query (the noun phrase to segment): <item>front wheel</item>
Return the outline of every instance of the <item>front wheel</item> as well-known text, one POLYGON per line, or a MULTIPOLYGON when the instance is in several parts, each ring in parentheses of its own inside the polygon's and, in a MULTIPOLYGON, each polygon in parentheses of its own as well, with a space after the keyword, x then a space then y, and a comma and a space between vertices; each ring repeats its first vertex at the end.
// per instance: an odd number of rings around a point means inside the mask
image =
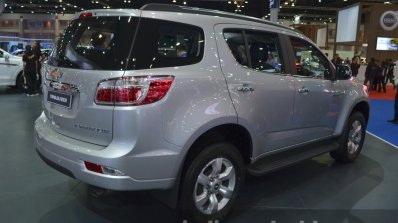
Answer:
POLYGON ((330 153, 332 157, 336 160, 340 162, 353 162, 358 156, 361 152, 365 137, 366 132, 366 123, 365 118, 363 114, 359 112, 354 112, 349 118, 346 126, 339 140, 340 145, 340 149, 336 151, 330 153))
POLYGON ((240 153, 233 144, 225 143, 218 143, 206 147, 198 154, 190 160, 188 160, 189 165, 186 169, 182 183, 182 187, 180 205, 184 218, 198 222, 206 222, 220 220, 227 215, 233 204, 244 180, 245 174, 244 164, 240 153))

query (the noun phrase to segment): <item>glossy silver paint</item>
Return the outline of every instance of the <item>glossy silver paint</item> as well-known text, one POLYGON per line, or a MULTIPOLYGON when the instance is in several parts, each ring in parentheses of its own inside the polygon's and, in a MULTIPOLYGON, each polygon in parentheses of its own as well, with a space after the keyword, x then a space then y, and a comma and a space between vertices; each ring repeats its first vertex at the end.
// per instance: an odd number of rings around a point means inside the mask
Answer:
POLYGON ((22 57, 15 56, 10 54, 2 49, 0 49, 0 86, 8 86, 8 85, 12 86, 16 85, 16 81, 18 74, 22 73, 23 66, 22 57))
POLYGON ((303 79, 288 74, 280 75, 269 75, 243 67, 235 61, 222 35, 223 28, 243 28, 269 31, 304 38, 301 34, 288 29, 235 19, 202 15, 169 12, 126 10, 98 10, 96 16, 118 15, 123 16, 139 16, 188 23, 201 27, 205 35, 205 53, 202 61, 194 65, 144 70, 106 71, 67 69, 59 68, 63 75, 57 81, 77 86, 78 92, 74 94, 74 104, 71 110, 56 106, 46 101, 47 92, 52 80, 48 75, 56 67, 44 66, 44 111, 35 124, 35 143, 38 151, 50 160, 69 170, 80 180, 96 186, 118 190, 165 189, 173 186, 189 149, 200 136, 214 127, 226 124, 240 125, 250 133, 253 142, 252 155, 252 161, 270 152, 282 149, 312 140, 339 135, 349 114, 356 103, 368 100, 360 84, 353 80, 338 81, 303 79), (94 103, 95 90, 100 81, 109 78, 124 76, 159 75, 174 75, 175 79, 166 97, 156 103, 140 106, 123 107, 101 106, 94 103), (88 171, 84 166, 84 161, 102 164, 122 171, 126 176, 113 176, 103 175, 88 171), (108 130, 109 134, 77 128, 76 125, 108 130), (307 88, 310 92, 299 93, 300 88, 307 88))

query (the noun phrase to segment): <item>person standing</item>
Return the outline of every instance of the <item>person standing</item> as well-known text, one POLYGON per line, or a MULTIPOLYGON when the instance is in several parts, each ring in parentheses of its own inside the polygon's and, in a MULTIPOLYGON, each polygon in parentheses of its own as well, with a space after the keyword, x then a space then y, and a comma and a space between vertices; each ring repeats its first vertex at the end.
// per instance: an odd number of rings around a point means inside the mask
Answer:
POLYGON ((376 62, 375 58, 371 58, 371 60, 368 64, 366 68, 365 74, 365 78, 364 85, 367 85, 368 82, 370 82, 370 85, 368 89, 370 91, 373 89, 375 81, 375 79, 379 71, 378 66, 376 63, 376 62))
POLYGON ((342 64, 343 60, 339 57, 339 54, 335 54, 332 60, 332 63, 336 66, 342 64))
POLYGON ((355 56, 355 57, 352 58, 352 62, 350 66, 352 72, 352 76, 357 77, 359 70, 360 67, 359 58, 355 56))
POLYGON ((380 93, 382 88, 383 88, 383 92, 386 93, 386 89, 385 82, 384 83, 386 73, 385 70, 385 66, 386 62, 384 61, 380 62, 379 60, 376 60, 376 64, 378 65, 378 70, 374 83, 374 90, 376 90, 380 93))
POLYGON ((39 41, 34 41, 32 49, 35 55, 35 57, 37 61, 37 68, 36 75, 37 73, 36 89, 39 90, 40 90, 41 83, 42 79, 41 72, 42 57, 41 46, 39 41))
POLYGON ((394 67, 395 65, 391 58, 387 60, 386 71, 385 84, 386 86, 389 80, 393 85, 393 88, 396 89, 395 81, 394 76, 394 67))
POLYGON ((398 124, 398 86, 396 86, 395 102, 394 103, 394 115, 393 119, 387 121, 395 124, 398 124))
POLYGON ((33 96, 38 95, 37 90, 37 76, 36 74, 38 66, 38 61, 35 54, 32 49, 30 45, 26 45, 25 52, 22 58, 23 62, 23 72, 26 79, 27 89, 27 95, 29 96, 33 96))

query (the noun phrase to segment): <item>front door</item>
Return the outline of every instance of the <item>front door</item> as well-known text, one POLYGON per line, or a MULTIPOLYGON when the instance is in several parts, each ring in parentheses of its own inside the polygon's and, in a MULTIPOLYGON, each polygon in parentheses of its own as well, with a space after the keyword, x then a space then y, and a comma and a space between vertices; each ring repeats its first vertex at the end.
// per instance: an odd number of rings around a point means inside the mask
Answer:
POLYGON ((325 137, 332 135, 337 122, 342 104, 342 96, 344 92, 340 89, 341 85, 336 81, 331 81, 331 75, 333 67, 328 60, 316 47, 304 40, 294 37, 290 37, 291 44, 296 62, 297 70, 295 76, 297 77, 296 88, 296 98, 294 112, 293 125, 297 130, 297 136, 303 139, 303 141, 308 141, 325 137))

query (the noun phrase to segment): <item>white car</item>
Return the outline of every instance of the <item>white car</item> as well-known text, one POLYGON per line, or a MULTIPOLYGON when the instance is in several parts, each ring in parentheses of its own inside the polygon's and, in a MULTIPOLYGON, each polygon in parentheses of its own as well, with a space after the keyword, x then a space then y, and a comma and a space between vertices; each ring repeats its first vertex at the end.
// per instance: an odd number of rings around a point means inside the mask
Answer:
POLYGON ((15 86, 18 88, 22 89, 24 84, 24 79, 22 74, 23 66, 22 58, 17 56, 14 56, 7 52, 2 49, 0 49, 0 86, 15 86))

